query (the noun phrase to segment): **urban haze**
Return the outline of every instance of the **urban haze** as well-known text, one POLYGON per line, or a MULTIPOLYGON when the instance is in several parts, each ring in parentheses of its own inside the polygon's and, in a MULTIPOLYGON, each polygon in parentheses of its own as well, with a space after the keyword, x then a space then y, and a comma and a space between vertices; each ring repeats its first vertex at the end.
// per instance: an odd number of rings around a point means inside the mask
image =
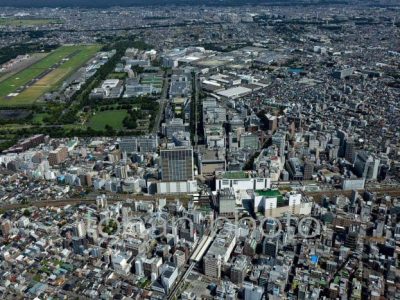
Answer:
POLYGON ((198 300, 202 299, 233 300, 317 300, 321 299, 360 300, 400 299, 400 6, 399 0, 170 0, 0 0, 0 299, 198 300))

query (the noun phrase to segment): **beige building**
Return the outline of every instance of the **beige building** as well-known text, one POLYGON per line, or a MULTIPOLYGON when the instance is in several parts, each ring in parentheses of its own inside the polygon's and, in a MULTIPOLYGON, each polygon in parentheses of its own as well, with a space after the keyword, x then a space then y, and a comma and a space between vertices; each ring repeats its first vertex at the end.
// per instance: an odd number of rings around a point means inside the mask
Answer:
POLYGON ((63 146, 61 146, 56 149, 56 150, 50 152, 48 158, 49 164, 52 165, 57 165, 63 162, 67 159, 68 155, 68 151, 67 147, 63 146))

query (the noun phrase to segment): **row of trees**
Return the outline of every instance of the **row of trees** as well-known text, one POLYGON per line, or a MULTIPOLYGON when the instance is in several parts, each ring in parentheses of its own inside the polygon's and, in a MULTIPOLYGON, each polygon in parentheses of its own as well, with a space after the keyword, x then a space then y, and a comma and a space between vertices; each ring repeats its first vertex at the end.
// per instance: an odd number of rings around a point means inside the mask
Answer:
POLYGON ((0 65, 12 59, 13 59, 19 55, 31 54, 32 53, 43 51, 48 52, 58 47, 60 45, 54 44, 56 45, 50 45, 39 43, 27 43, 25 44, 21 44, 11 45, 6 47, 0 48, 0 65))
MULTIPOLYGON (((142 135, 146 133, 141 132, 123 131, 124 130, 117 131, 108 125, 105 130, 95 130, 89 127, 87 128, 71 128, 67 129, 61 126, 57 127, 53 127, 52 126, 50 130, 49 127, 37 126, 32 126, 34 127, 14 130, 16 129, 8 130, 6 129, 0 130, 0 136, 4 134, 5 135, 11 133, 17 137, 28 136, 36 134, 44 134, 48 135, 53 138, 74 137, 104 136, 109 136, 142 135)), ((18 139, 13 139, 1 144, 3 149, 12 146, 18 139)))

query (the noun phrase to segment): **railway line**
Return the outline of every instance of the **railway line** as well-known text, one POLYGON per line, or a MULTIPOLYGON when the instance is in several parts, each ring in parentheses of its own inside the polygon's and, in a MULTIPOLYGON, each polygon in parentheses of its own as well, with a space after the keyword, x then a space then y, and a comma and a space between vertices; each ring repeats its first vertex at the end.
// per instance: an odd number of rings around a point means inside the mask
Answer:
MULTIPOLYGON (((69 198, 57 200, 51 200, 37 201, 28 203, 20 204, 8 204, 0 205, 0 210, 4 211, 24 208, 31 207, 60 207, 68 205, 87 204, 96 204, 96 198, 94 197, 80 198, 76 197, 74 198, 69 198)), ((168 201, 175 201, 178 197, 181 201, 187 199, 185 198, 168 195, 147 196, 143 195, 114 195, 108 198, 108 203, 114 203, 120 201, 130 200, 137 201, 154 201, 160 199, 165 199, 168 201)))
MULTIPOLYGON (((36 201, 23 204, 22 203, 14 204, 0 204, 0 211, 4 211, 35 206, 36 207, 46 207, 50 206, 55 207, 60 207, 68 205, 85 204, 92 204, 96 203, 96 195, 85 197, 78 197, 66 198, 58 200, 50 200, 36 201)), ((127 195, 113 194, 109 195, 108 202, 111 203, 128 200, 139 201, 154 201, 158 199, 165 199, 168 201, 173 201, 178 199, 183 202, 189 201, 189 195, 165 195, 161 194, 157 195, 127 195)), ((351 196, 352 191, 334 190, 322 190, 324 191, 303 192, 303 195, 318 203, 326 196, 331 197, 338 195, 343 195, 349 197, 351 196)), ((372 188, 364 190, 358 190, 359 193, 366 191, 377 194, 378 197, 386 196, 396 197, 400 197, 400 187, 389 187, 385 188, 372 188)))
MULTIPOLYGON (((303 196, 304 195, 308 197, 312 197, 314 201, 319 203, 322 199, 324 196, 331 197, 338 195, 343 195, 349 197, 351 196, 352 192, 351 190, 346 191, 342 190, 322 190, 324 191, 303 192, 303 196)), ((377 194, 378 197, 383 196, 385 196, 400 197, 400 187, 389 187, 387 188, 369 188, 362 190, 358 190, 359 193, 363 193, 366 191, 377 194)))

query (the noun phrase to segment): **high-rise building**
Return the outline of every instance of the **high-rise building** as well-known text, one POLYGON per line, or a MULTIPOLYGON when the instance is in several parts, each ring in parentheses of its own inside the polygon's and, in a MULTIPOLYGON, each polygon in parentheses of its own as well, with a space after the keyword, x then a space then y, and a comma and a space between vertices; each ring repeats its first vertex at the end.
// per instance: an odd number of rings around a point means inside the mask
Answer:
POLYGON ((21 141, 17 144, 13 146, 8 149, 3 151, 3 153, 19 153, 25 151, 29 149, 37 146, 45 141, 45 135, 41 134, 38 134, 31 137, 25 139, 21 141))
POLYGON ((124 275, 122 276, 127 276, 130 272, 131 265, 129 262, 130 255, 120 252, 115 252, 117 253, 112 253, 111 258, 113 268, 117 274, 124 275))
POLYGON ((161 150, 161 161, 162 181, 182 181, 193 180, 193 169, 194 165, 193 158, 193 148, 177 147, 178 148, 167 149, 161 150))
POLYGON ((218 203, 219 213, 221 216, 230 217, 234 217, 235 212, 236 208, 236 200, 235 193, 233 189, 234 188, 225 188, 219 192, 218 195, 218 203))
POLYGON ((277 117, 273 115, 267 114, 266 117, 268 121, 268 130, 272 131, 273 133, 277 128, 277 117))
POLYGON ((121 151, 117 149, 116 149, 112 151, 108 154, 108 160, 112 163, 119 162, 121 158, 121 151))
POLYGON ((333 77, 339 79, 343 79, 348 77, 352 75, 354 71, 354 68, 350 67, 349 68, 339 69, 333 71, 332 74, 333 77))
POLYGON ((60 146, 62 147, 59 147, 55 150, 50 152, 48 158, 49 164, 52 165, 57 165, 63 162, 67 159, 68 155, 68 148, 64 146, 60 146))
POLYGON ((129 166, 122 165, 115 167, 115 173, 116 177, 122 179, 126 179, 128 176, 129 166))
POLYGON ((336 133, 336 135, 339 140, 339 149, 338 156, 340 157, 344 157, 345 151, 345 140, 346 140, 348 136, 346 132, 342 130, 337 130, 336 133))
POLYGON ((327 150, 329 159, 336 159, 338 156, 339 150, 339 146, 334 145, 332 144, 328 144, 327 146, 327 150))
POLYGON ((236 237, 235 233, 236 227, 235 225, 226 223, 221 231, 220 231, 208 250, 203 259, 204 275, 216 278, 221 278, 222 265, 227 263, 234 248, 236 244, 236 237))
POLYGON ((190 125, 183 122, 183 119, 179 118, 176 118, 172 119, 163 124, 162 125, 162 131, 165 136, 170 139, 171 139, 174 133, 179 132, 185 132, 189 126, 190 125))
POLYGON ((204 274, 207 276, 215 278, 220 278, 221 276, 221 264, 222 264, 221 260, 221 256, 216 257, 214 256, 205 256, 203 260, 203 264, 204 274))
POLYGON ((138 276, 143 276, 144 274, 143 266, 143 262, 141 257, 138 257, 135 261, 135 274, 138 276))
POLYGON ((344 245, 352 250, 354 250, 356 249, 358 236, 357 232, 351 231, 353 232, 349 232, 346 238, 345 244, 344 245))
POLYGON ((248 132, 247 132, 240 134, 240 148, 243 149, 255 149, 255 150, 259 149, 260 144, 259 142, 259 138, 256 134, 248 132))
POLYGON ((400 224, 398 224, 400 223, 396 224, 395 231, 394 235, 396 239, 399 239, 400 237, 400 224))
POLYGON ((243 248, 243 254, 251 257, 255 255, 256 253, 257 242, 255 238, 247 237, 249 238, 246 238, 243 248))
POLYGON ((266 255, 273 257, 276 257, 278 252, 279 242, 279 240, 277 239, 273 240, 266 238, 265 239, 263 243, 263 254, 266 255))
POLYGON ((79 222, 78 222, 74 228, 74 232, 77 237, 81 238, 85 237, 86 233, 86 226, 85 222, 81 221, 79 222))
POLYGON ((272 144, 277 146, 278 148, 278 154, 281 159, 281 161, 284 156, 285 152, 286 137, 285 133, 281 132, 276 132, 272 137, 272 144))
POLYGON ((185 254, 184 252, 180 250, 176 250, 174 254, 173 255, 173 259, 174 265, 178 268, 179 268, 185 265, 186 257, 185 259, 185 254))
POLYGON ((178 268, 175 267, 167 264, 161 275, 161 281, 166 293, 169 293, 175 282, 178 277, 178 268))
POLYGON ((345 145, 345 159, 351 163, 355 162, 354 161, 355 155, 355 147, 353 139, 350 138, 346 140, 345 145))
POLYGON ((149 259, 147 258, 143 260, 143 267, 144 273, 147 277, 151 277, 153 273, 154 274, 157 276, 159 275, 159 270, 162 264, 162 258, 160 257, 153 257, 149 259))
POLYGON ((363 178, 376 180, 377 179, 380 161, 380 159, 368 154, 368 153, 364 151, 361 151, 357 153, 354 164, 354 167, 356 171, 357 175, 358 175, 363 178))
POLYGON ((2 236, 5 237, 7 237, 10 233, 12 226, 11 227, 11 222, 8 220, 6 220, 2 222, 1 227, 2 236))
POLYGON ((133 137, 134 138, 123 138, 119 143, 119 148, 121 152, 123 152, 130 153, 137 152, 138 144, 138 143, 137 139, 133 137))
POLYGON ((82 239, 78 238, 80 237, 75 236, 73 237, 72 238, 72 247, 74 251, 74 253, 79 254, 77 253, 81 253, 81 247, 79 246, 82 246, 82 239))
POLYGON ((230 277, 232 282, 239 285, 243 284, 247 271, 247 263, 246 256, 238 256, 233 265, 231 269, 231 275, 230 277))
POLYGON ((149 153, 154 152, 157 150, 159 142, 158 137, 157 135, 151 136, 152 135, 148 136, 142 136, 137 138, 137 142, 140 154, 141 153, 149 153))
POLYGON ((261 300, 263 296, 264 292, 264 288, 257 286, 256 286, 249 282, 245 282, 244 285, 244 300, 261 300))
MULTIPOLYGON (((125 240, 125 248, 126 250, 131 252, 133 256, 137 256, 142 254, 146 252, 146 243, 143 243, 143 241, 139 239, 131 238, 129 238, 125 240)), ((132 225, 133 226, 129 229, 133 231, 140 234, 144 228, 143 229, 140 227, 144 226, 142 223, 138 222, 137 223, 132 225)))
POLYGON ((308 160, 307 159, 304 163, 304 174, 303 176, 304 180, 308 180, 312 179, 312 177, 314 170, 314 163, 308 160))
POLYGON ((288 171, 292 180, 303 180, 304 178, 304 166, 303 162, 296 157, 292 157, 286 162, 288 171))

